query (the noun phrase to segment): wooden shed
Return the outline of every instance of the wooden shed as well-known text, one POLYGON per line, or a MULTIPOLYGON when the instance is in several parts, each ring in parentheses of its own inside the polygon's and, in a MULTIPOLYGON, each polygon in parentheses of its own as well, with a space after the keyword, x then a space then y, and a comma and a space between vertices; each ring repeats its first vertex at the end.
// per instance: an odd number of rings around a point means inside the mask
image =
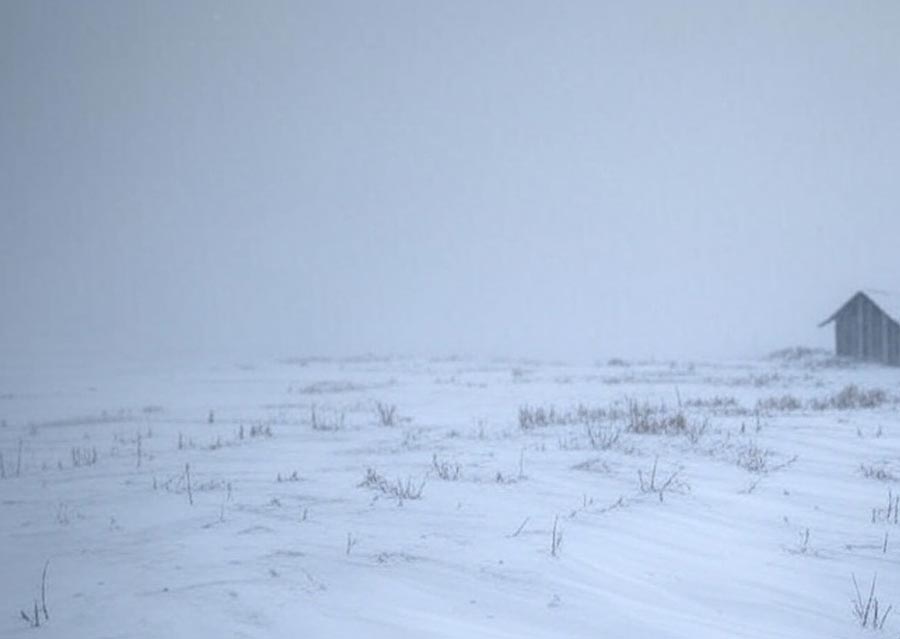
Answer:
POLYGON ((826 320, 821 323, 820 328, 833 321, 835 325, 835 349, 837 355, 898 366, 900 362, 900 296, 883 291, 873 290, 864 290, 858 292, 846 302, 826 320))

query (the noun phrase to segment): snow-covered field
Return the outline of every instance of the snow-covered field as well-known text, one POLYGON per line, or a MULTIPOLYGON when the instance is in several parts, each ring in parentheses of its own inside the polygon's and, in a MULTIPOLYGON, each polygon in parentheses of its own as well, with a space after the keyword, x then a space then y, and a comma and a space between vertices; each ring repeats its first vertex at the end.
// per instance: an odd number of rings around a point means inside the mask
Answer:
POLYGON ((538 362, 382 359, 280 361, 234 366, 83 369, 72 366, 37 376, 9 367, 0 372, 0 637, 767 637, 812 638, 899 635, 900 613, 890 613, 881 633, 872 633, 872 607, 863 629, 853 610, 855 574, 864 604, 876 573, 879 622, 889 604, 900 605, 900 527, 890 495, 900 494, 900 370, 864 366, 835 366, 820 356, 728 364, 678 363, 570 365, 538 362))

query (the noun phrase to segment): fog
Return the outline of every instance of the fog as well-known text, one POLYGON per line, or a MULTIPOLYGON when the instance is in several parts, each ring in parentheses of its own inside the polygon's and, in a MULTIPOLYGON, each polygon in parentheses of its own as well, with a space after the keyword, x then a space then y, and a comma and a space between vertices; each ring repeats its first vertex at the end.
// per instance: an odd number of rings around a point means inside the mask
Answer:
POLYGON ((0 10, 0 351, 25 358, 134 358, 189 353, 235 357, 357 353, 591 358, 744 358, 793 344, 831 346, 831 332, 816 325, 862 286, 898 287, 900 109, 900 5, 894 2, 795 3, 405 2, 126 3, 3 2, 0 10))

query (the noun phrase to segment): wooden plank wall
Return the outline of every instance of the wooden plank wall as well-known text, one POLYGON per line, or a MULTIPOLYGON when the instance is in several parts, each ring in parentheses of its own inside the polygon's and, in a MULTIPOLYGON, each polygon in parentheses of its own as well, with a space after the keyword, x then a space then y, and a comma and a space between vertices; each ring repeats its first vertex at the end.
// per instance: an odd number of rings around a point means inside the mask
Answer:
POLYGON ((900 325, 882 311, 865 296, 859 295, 848 303, 835 319, 835 349, 837 355, 851 357, 894 365, 900 365, 900 325))

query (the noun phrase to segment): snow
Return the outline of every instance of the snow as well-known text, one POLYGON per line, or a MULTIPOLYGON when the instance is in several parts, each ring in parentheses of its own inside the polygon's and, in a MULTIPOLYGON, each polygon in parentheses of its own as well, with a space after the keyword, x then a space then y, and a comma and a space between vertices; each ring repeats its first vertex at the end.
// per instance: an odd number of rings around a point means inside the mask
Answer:
MULTIPOLYGON (((236 366, 63 368, 39 377, 8 366, 0 375, 0 441, 4 478, 0 480, 0 636, 7 637, 555 637, 849 637, 870 635, 852 615, 853 574, 866 596, 874 574, 881 610, 900 601, 900 527, 886 517, 889 492, 900 493, 900 370, 799 361, 569 365, 564 363, 356 358, 351 360, 291 360, 236 366), (651 420, 682 415, 688 428, 671 427, 669 435, 628 433, 629 406, 647 403, 651 420), (822 408, 821 402, 849 385, 885 391, 874 407, 822 408), (47 560, 46 600, 49 617, 35 630, 20 616, 41 603, 41 573, 47 560), (521 429, 519 408, 554 410, 559 423, 521 429), (388 494, 398 480, 422 491, 420 499, 399 499, 388 494), (756 410, 758 400, 794 397, 800 406, 756 410), (596 435, 619 436, 607 450, 591 448, 587 427, 596 435), (377 403, 397 406, 393 426, 381 425, 377 403), (655 487, 673 478, 664 493, 642 492, 656 463, 655 487), (370 468, 389 485, 364 485, 370 468), (562 540, 556 555, 551 551, 554 521, 562 540), (440 479, 433 465, 435 457, 449 479, 440 479)), ((884 636, 897 636, 900 619, 890 614, 884 636)))

